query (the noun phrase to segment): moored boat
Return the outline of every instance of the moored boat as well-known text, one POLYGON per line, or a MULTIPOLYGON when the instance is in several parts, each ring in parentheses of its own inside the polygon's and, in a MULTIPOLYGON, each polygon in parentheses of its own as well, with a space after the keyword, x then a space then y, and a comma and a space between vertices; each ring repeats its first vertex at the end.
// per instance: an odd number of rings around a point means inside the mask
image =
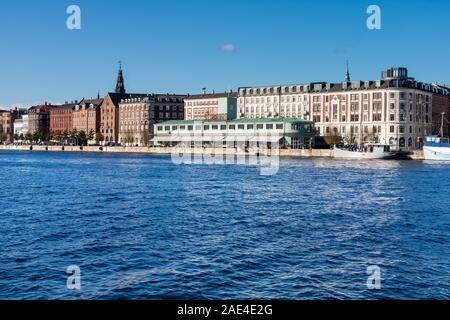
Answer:
POLYGON ((423 148, 424 156, 425 160, 446 161, 450 161, 450 149, 449 138, 444 136, 444 121, 449 122, 445 117, 445 112, 440 115, 442 116, 441 121, 441 126, 439 135, 433 136, 429 136, 424 138, 424 143, 423 148))
POLYGON ((335 146, 333 154, 334 158, 351 159, 393 159, 398 155, 395 153, 390 151, 390 145, 374 144, 369 144, 361 148, 352 148, 348 149, 335 146))
POLYGON ((434 136, 424 137, 424 144, 423 148, 424 156, 425 160, 446 161, 450 161, 450 150, 449 139, 444 137, 434 136))

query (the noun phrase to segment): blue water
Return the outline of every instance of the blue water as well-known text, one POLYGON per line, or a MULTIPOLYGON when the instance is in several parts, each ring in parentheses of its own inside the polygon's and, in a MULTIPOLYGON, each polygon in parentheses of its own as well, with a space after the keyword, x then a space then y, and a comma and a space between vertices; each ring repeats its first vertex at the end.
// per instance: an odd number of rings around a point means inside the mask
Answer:
POLYGON ((450 165, 441 163, 407 162, 351 162, 321 159, 282 159, 278 175, 261 177, 259 168, 234 165, 175 165, 168 156, 56 153, 0 152, 1 195, 0 200, 0 299, 325 299, 450 299, 450 165), (66 268, 77 264, 81 270, 81 291, 68 290, 66 268), (378 291, 367 288, 367 267, 372 265, 381 267, 381 287, 378 291))

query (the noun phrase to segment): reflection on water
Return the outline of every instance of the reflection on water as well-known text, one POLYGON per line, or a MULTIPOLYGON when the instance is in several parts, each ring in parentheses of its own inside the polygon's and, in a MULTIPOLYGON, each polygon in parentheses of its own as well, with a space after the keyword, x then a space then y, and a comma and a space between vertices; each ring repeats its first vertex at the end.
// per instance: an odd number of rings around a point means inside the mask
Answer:
POLYGON ((383 169, 393 169, 398 168, 402 166, 402 161, 378 160, 350 160, 334 159, 318 158, 311 160, 314 166, 321 168, 336 168, 367 169, 372 169, 370 170, 378 169, 382 170, 383 169))
POLYGON ((258 167, 234 165, 174 165, 169 156, 93 154, 4 153, 0 153, 0 172, 4 178, 3 187, 7 195, 0 199, 0 240, 3 246, 0 256, 0 298, 43 299, 128 299, 242 299, 273 298, 278 299, 361 298, 450 298, 449 254, 450 230, 449 200, 450 174, 446 164, 405 161, 349 161, 326 159, 281 159, 279 172, 274 176, 261 176, 258 167), (67 291, 65 269, 70 265, 79 265, 82 271, 82 293, 67 291), (375 264, 382 269, 382 290, 367 290, 367 268, 375 264))

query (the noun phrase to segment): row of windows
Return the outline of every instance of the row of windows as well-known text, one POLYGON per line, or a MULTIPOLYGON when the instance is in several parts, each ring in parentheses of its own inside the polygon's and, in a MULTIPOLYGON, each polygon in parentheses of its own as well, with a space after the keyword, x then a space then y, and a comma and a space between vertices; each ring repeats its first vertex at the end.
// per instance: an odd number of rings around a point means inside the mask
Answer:
POLYGON ((186 106, 191 106, 189 107, 196 106, 214 106, 219 104, 220 103, 216 100, 211 100, 213 101, 201 101, 189 102, 185 102, 186 106))
MULTIPOLYGON (((245 103, 249 104, 250 103, 278 103, 278 101, 283 102, 297 102, 308 101, 308 97, 307 96, 303 96, 303 100, 301 96, 297 97, 293 96, 292 97, 288 96, 286 97, 281 97, 279 100, 278 97, 269 97, 251 98, 247 98, 245 99, 245 103)), ((241 105, 242 104, 244 103, 244 99, 242 98, 241 97, 239 101, 241 105)))
MULTIPOLYGON (((272 130, 274 129, 281 130, 285 129, 283 124, 268 124, 257 124, 256 126, 253 124, 239 124, 237 125, 233 124, 228 125, 228 130, 252 130, 256 128, 258 130, 264 130, 262 129, 272 130)), ((194 129, 194 125, 181 125, 179 126, 176 125, 172 126, 158 126, 156 131, 186 131, 184 130, 193 131, 194 129)), ((195 125, 195 130, 200 132, 203 128, 204 131, 213 130, 219 130, 223 131, 227 130, 227 125, 222 125, 216 124, 218 125, 195 125)))
MULTIPOLYGON (((278 97, 259 97, 257 98, 245 98, 245 103, 263 103, 278 102, 278 97)), ((397 99, 397 97, 401 100, 414 99, 414 94, 411 92, 408 93, 404 92, 400 92, 398 95, 396 92, 392 92, 388 95, 390 99, 397 99)), ((366 93, 362 94, 350 94, 350 101, 358 101, 362 98, 364 100, 369 100, 370 93, 366 93)), ((292 99, 293 102, 297 101, 301 101, 303 97, 303 101, 307 101, 309 96, 305 95, 303 96, 294 97, 280 97, 280 101, 283 102, 285 101, 290 102, 292 99)), ((420 94, 416 94, 416 100, 426 100, 428 103, 431 99, 430 95, 420 94)), ((371 93, 373 100, 382 100, 383 93, 379 92, 371 93)), ((312 99, 314 103, 318 103, 322 102, 322 95, 314 95, 312 99)), ((324 101, 328 103, 333 95, 324 96, 324 101)), ((337 95, 337 97, 341 97, 342 101, 346 101, 347 97, 346 95, 337 95)), ((240 98, 239 101, 242 105, 244 102, 244 98, 240 98)), ((255 93, 259 95, 259 92, 255 93)))

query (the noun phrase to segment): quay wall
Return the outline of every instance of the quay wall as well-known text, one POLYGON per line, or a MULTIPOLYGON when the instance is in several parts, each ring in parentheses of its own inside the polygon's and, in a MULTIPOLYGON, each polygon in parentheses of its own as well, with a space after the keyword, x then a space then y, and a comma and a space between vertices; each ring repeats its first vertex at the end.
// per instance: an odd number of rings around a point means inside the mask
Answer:
MULTIPOLYGON (((65 146, 64 148, 60 146, 32 146, 32 151, 65 152, 87 152, 110 153, 130 153, 153 154, 170 154, 174 151, 173 148, 165 147, 102 147, 102 151, 99 146, 86 146, 81 149, 79 146, 65 146)), ((281 149, 277 151, 281 157, 311 157, 332 158, 332 150, 326 149, 313 149, 299 150, 281 149)), ((245 155, 246 153, 239 149, 227 148, 209 148, 205 149, 201 148, 193 148, 188 150, 193 154, 224 155, 245 155)), ((27 145, 18 146, 14 145, 0 145, 0 150, 21 151, 30 151, 31 146, 27 145)), ((423 160, 424 158, 423 151, 419 150, 411 153, 406 157, 412 160, 423 160)), ((269 155, 275 151, 266 150, 269 155)))

